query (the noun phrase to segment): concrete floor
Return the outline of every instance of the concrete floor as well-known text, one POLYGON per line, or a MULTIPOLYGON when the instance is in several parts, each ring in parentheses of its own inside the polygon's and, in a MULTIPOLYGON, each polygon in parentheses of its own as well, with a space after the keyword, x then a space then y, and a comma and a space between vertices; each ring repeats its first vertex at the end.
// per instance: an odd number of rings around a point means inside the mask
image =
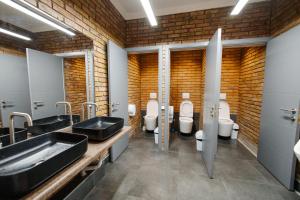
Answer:
POLYGON ((273 200, 289 200, 300 199, 296 194, 287 190, 276 181, 256 160, 244 147, 239 144, 234 144, 227 141, 219 141, 217 158, 215 162, 215 179, 209 179, 200 154, 195 151, 195 142, 194 138, 184 139, 174 136, 169 152, 160 152, 154 144, 154 139, 147 137, 143 135, 130 141, 129 147, 115 163, 109 163, 106 168, 106 175, 89 194, 85 200, 106 200, 110 199, 117 200, 196 200, 273 200))

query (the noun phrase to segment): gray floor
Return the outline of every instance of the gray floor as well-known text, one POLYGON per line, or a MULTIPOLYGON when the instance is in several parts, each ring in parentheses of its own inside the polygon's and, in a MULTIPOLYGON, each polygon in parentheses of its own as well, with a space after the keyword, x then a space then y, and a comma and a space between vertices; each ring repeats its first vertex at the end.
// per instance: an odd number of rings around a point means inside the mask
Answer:
POLYGON ((221 200, 225 199, 236 200, 280 200, 299 199, 295 193, 288 191, 277 182, 256 160, 244 147, 239 144, 223 141, 219 141, 217 158, 215 164, 215 179, 209 179, 200 154, 195 151, 195 142, 194 138, 184 139, 175 136, 169 152, 160 152, 154 144, 153 138, 143 136, 130 141, 129 147, 115 163, 107 165, 105 177, 97 183, 97 185, 86 198, 86 200, 105 200, 109 199, 118 200, 185 200, 221 200))

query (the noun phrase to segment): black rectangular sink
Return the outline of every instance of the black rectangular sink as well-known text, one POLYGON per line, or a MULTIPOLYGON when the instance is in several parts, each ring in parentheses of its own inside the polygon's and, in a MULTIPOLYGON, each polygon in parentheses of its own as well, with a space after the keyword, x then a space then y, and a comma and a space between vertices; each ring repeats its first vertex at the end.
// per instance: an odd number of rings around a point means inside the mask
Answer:
POLYGON ((34 189, 63 169, 84 155, 87 150, 88 141, 87 136, 81 135, 57 132, 52 132, 35 137, 0 149, 0 199, 16 199, 26 194, 34 189))
MULTIPOLYGON (((10 144, 10 141, 9 128, 5 128, 7 127, 3 128, 0 128, 0 143, 2 143, 2 147, 6 146, 10 144)), ((20 128, 16 128, 14 129, 15 131, 15 142, 19 142, 27 139, 27 129, 20 128)))
MULTIPOLYGON (((32 134, 34 136, 39 135, 50 132, 54 131, 70 126, 70 116, 68 115, 60 115, 58 116, 53 116, 36 120, 33 120, 33 126, 29 127, 28 127, 26 122, 24 126, 28 128, 28 132, 32 134)), ((80 116, 78 115, 72 115, 74 124, 80 122, 80 116)))
POLYGON ((90 140, 103 141, 107 140, 123 128, 124 124, 124 119, 120 118, 112 117, 95 117, 90 119, 76 124, 72 126, 72 131, 75 133, 83 134, 87 135, 90 140))

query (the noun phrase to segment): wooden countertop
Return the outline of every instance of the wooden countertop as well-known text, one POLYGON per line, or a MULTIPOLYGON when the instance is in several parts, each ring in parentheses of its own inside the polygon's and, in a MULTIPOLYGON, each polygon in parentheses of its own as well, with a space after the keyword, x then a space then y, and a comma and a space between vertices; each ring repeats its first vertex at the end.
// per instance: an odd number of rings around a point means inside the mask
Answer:
MULTIPOLYGON (((83 157, 72 164, 54 176, 30 193, 21 199, 28 200, 41 200, 48 199, 56 193, 61 189, 77 175, 93 162, 100 158, 102 152, 111 147, 116 141, 118 139, 122 136, 130 131, 131 127, 129 126, 124 126, 122 130, 117 134, 108 140, 104 142, 99 143, 93 142, 89 142, 87 151, 83 157)), ((65 132, 71 132, 71 127, 67 127, 67 128, 59 130, 65 132)))

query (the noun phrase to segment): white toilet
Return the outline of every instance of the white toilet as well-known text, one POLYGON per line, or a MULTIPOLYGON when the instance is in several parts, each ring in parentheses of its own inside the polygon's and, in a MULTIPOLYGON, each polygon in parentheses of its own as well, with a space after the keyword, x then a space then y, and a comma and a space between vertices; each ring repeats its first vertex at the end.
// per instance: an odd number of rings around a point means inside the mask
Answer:
POLYGON ((226 93, 221 93, 220 96, 219 114, 219 136, 226 137, 230 137, 233 128, 234 122, 230 117, 230 109, 229 105, 226 100, 226 93))
POLYGON ((157 126, 158 108, 157 94, 155 93, 150 93, 150 99, 147 104, 147 111, 146 116, 144 116, 145 129, 148 131, 154 131, 157 126))
POLYGON ((183 92, 182 97, 184 100, 180 105, 180 113, 179 120, 180 132, 186 134, 191 134, 193 125, 193 103, 189 100, 190 96, 190 94, 188 93, 184 93, 183 92))

